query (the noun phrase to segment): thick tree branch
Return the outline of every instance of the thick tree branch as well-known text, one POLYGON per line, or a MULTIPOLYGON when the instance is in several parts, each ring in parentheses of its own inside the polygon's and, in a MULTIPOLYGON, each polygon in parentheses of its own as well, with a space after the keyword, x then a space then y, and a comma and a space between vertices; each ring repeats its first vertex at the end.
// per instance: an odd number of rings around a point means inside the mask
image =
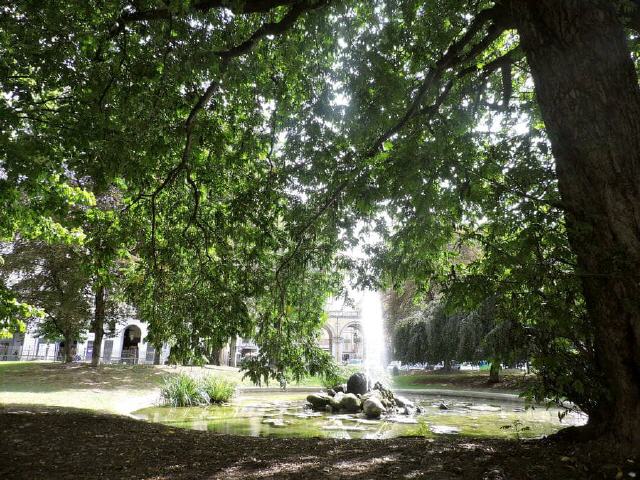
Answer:
POLYGON ((499 111, 505 111, 508 107, 512 93, 511 76, 511 69, 514 63, 523 58, 524 54, 518 46, 503 55, 493 60, 480 68, 474 65, 466 68, 457 73, 456 78, 461 78, 474 73, 478 74, 477 83, 478 87, 468 89, 467 93, 471 92, 475 92, 478 99, 486 87, 486 84, 490 75, 498 70, 502 70, 502 80, 503 88, 501 105, 484 103, 477 100, 476 103, 481 103, 491 109, 499 111))
MULTIPOLYGON (((191 5, 189 12, 196 13, 204 13, 211 10, 227 8, 237 14, 266 13, 271 11, 275 8, 283 6, 293 6, 293 8, 302 3, 310 3, 297 0, 247 0, 243 2, 224 0, 202 0, 191 5)), ((109 30, 109 37, 112 38, 123 32, 128 24, 136 23, 146 21, 154 21, 170 19, 176 12, 167 7, 149 10, 124 11, 118 18, 109 30)))
MULTIPOLYGON (((216 52, 222 60, 219 74, 222 78, 227 67, 229 59, 247 54, 256 46, 260 39, 268 35, 276 35, 285 33, 303 13, 329 2, 324 0, 323 1, 303 2, 291 8, 279 22, 270 22, 265 24, 253 33, 248 39, 236 46, 229 49, 216 52)), ((184 124, 186 139, 180 163, 171 169, 161 184, 150 194, 140 194, 127 208, 136 203, 142 198, 149 197, 153 200, 168 186, 175 180, 181 171, 185 168, 190 157, 193 146, 193 130, 198 113, 208 104, 219 85, 220 81, 212 81, 205 91, 199 98, 192 108, 184 124)), ((267 2, 255 2, 259 3, 269 3, 267 2)))
POLYGON ((381 149, 383 144, 402 129, 418 112, 426 96, 436 88, 447 70, 474 59, 488 47, 504 30, 493 23, 489 28, 486 36, 479 42, 471 47, 465 54, 464 49, 468 47, 479 31, 494 18, 496 7, 480 12, 460 39, 452 44, 446 52, 427 73, 425 77, 404 114, 395 124, 390 127, 375 141, 367 152, 366 157, 374 156, 381 149))
POLYGON ((276 22, 268 22, 264 24, 253 33, 248 39, 236 46, 224 51, 216 52, 223 58, 229 58, 239 56, 247 53, 252 50, 259 40, 268 35, 278 35, 283 33, 293 26, 293 25, 300 16, 305 13, 328 4, 330 0, 315 0, 311 1, 304 1, 296 4, 291 7, 280 21, 276 22))
MULTIPOLYGON (((157 214, 157 199, 160 193, 177 179, 181 172, 187 169, 194 143, 193 133, 197 117, 209 102, 220 84, 220 80, 213 80, 192 108, 184 124, 185 140, 181 161, 171 169, 160 185, 159 184, 151 194, 140 194, 127 208, 136 203, 142 198, 149 197, 151 201, 152 224, 151 239, 154 269, 157 269, 156 241, 157 214)), ((328 4, 330 0, 310 0, 296 3, 278 22, 267 22, 255 31, 248 39, 236 46, 225 50, 216 52, 221 59, 220 71, 220 79, 226 71, 230 59, 247 54, 255 47, 260 40, 268 35, 279 35, 288 31, 300 16, 309 11, 328 4)), ((193 178, 189 174, 187 178, 194 195, 194 210, 184 233, 193 222, 197 222, 197 214, 199 206, 199 190, 193 178)), ((258 3, 264 8, 271 2, 266 2, 254 2, 257 8, 258 3)), ((211 4, 216 2, 207 2, 211 4)))

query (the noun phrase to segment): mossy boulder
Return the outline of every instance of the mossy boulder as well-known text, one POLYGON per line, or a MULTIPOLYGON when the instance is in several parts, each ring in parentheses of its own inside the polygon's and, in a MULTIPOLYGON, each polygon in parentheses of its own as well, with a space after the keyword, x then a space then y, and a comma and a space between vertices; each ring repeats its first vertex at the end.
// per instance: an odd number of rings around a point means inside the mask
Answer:
POLYGON ((376 395, 372 395, 364 401, 363 406, 363 411, 368 418, 380 418, 381 414, 386 411, 386 410, 380 398, 376 395))
POLYGON ((370 380, 366 374, 362 372, 358 372, 350 376, 347 382, 347 392, 355 395, 361 394, 360 395, 366 394, 370 389, 371 384, 370 380))
POLYGON ((333 409, 333 410, 337 411, 341 409, 341 401, 345 394, 341 392, 337 392, 331 399, 329 403, 329 404, 333 409))
POLYGON ((314 410, 325 410, 326 408, 332 402, 333 398, 327 394, 323 393, 316 394, 312 394, 308 395, 306 399, 311 405, 314 410))
POLYGON ((360 411, 362 406, 361 400, 354 394, 349 393, 345 394, 341 397, 340 404, 340 409, 344 410, 351 413, 356 413, 360 411))

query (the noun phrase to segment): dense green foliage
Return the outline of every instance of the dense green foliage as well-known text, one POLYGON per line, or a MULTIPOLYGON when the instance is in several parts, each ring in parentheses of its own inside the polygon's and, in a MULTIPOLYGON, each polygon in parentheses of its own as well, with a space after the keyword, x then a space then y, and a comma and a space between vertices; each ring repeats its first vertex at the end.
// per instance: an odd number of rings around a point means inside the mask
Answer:
POLYGON ((187 374, 177 374, 166 378, 161 388, 161 400, 163 404, 176 407, 196 406, 208 403, 205 396, 202 387, 195 378, 187 374))
MULTIPOLYGON (((444 294, 444 305, 425 315, 432 320, 421 323, 445 337, 454 318, 461 338, 438 356, 475 355, 478 345, 498 355, 487 331, 514 326, 541 376, 537 397, 569 398, 589 412, 607 398, 607 382, 598 371, 594 324, 606 324, 584 296, 586 273, 578 267, 580 228, 565 219, 577 217, 560 194, 551 145, 557 158, 562 135, 547 135, 520 31, 532 2, 441 0, 432 2, 388 0, 331 2, 326 0, 217 2, 183 0, 175 2, 58 1, 47 3, 30 0, 0 6, 0 212, 0 238, 22 238, 85 248, 91 253, 84 269, 95 292, 123 277, 129 299, 150 327, 149 340, 155 345, 168 341, 176 361, 199 362, 235 334, 256 339, 261 355, 244 364, 252 380, 286 380, 331 369, 330 357, 315 345, 326 297, 340 289, 341 275, 348 267, 358 271, 360 283, 394 289, 410 279, 419 298, 437 284, 444 294), (359 263, 341 253, 374 231, 381 242, 366 249, 373 262, 359 263), (462 318, 451 312, 478 312, 491 299, 493 328, 479 316, 462 318), (112 201, 100 204, 105 193, 112 201)), ((0 328, 15 327, 16 314, 27 314, 14 293, 0 289, 0 328)), ((636 27, 637 11, 633 3, 590 1, 589 5, 636 27)), ((622 270, 627 275, 637 264, 635 255, 622 270)), ((584 208, 585 220, 602 219, 584 208)))
POLYGON ((204 376, 202 380, 203 389, 207 394, 210 403, 222 403, 227 402, 235 395, 236 389, 236 384, 233 382, 224 378, 218 377, 214 375, 204 376))
MULTIPOLYGON (((10 253, 6 254, 0 275, 7 283, 11 284, 11 289, 21 300, 42 310, 44 315, 38 325, 38 334, 48 339, 64 339, 66 345, 70 345, 73 341, 78 340, 87 329, 90 316, 90 303, 87 289, 90 280, 81 268, 78 251, 73 247, 32 241, 17 241, 12 244, 10 253)), ((72 361, 69 357, 68 350, 66 361, 72 361)))
POLYGON ((151 343, 170 342, 176 361, 198 361, 208 349, 218 347, 235 334, 255 338, 263 350, 251 368, 257 379, 313 373, 330 362, 311 340, 320 324, 323 300, 340 283, 327 267, 336 259, 335 226, 316 236, 311 245, 298 245, 296 232, 304 228, 306 206, 286 175, 289 165, 277 151, 280 136, 290 123, 286 113, 300 108, 302 93, 313 88, 307 65, 330 66, 331 41, 310 56, 302 37, 307 29, 327 29, 326 19, 303 15, 317 6, 315 1, 292 9, 275 9, 264 22, 262 15, 230 16, 223 9, 192 13, 186 4, 171 11, 171 21, 136 22, 115 1, 98 7, 64 2, 44 8, 36 1, 3 8, 2 66, 3 112, 2 167, 7 177, 0 180, 9 190, 2 201, 24 197, 36 200, 43 183, 57 181, 58 198, 44 200, 47 208, 8 209, 17 216, 2 235, 29 234, 30 222, 61 226, 55 231, 59 238, 84 231, 88 222, 71 218, 79 202, 112 189, 119 193, 109 209, 85 209, 86 218, 100 220, 100 242, 95 249, 97 285, 109 284, 114 262, 123 248, 131 252, 135 261, 126 267, 128 291, 143 320, 149 321, 151 343), (292 29, 288 38, 262 39, 292 29), (43 158, 38 172, 30 159, 43 158), (85 190, 72 185, 86 177, 85 190), (268 32, 259 30, 260 24, 270 25, 268 32))
POLYGON ((493 300, 487 301, 472 312, 449 312, 442 300, 438 299, 416 309, 411 315, 396 322, 392 335, 394 358, 407 363, 425 362, 434 363, 443 362, 445 370, 449 367, 452 361, 465 362, 477 362, 481 360, 490 360, 492 364, 500 365, 501 363, 512 364, 529 360, 529 340, 526 330, 518 322, 502 320, 497 317, 493 300))

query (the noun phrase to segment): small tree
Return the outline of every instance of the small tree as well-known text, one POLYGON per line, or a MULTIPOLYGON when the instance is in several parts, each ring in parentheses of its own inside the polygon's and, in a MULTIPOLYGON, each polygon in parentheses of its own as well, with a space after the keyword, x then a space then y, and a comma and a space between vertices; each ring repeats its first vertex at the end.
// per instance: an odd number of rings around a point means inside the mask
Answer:
POLYGON ((80 255, 76 248, 66 245, 53 245, 38 241, 19 240, 13 243, 10 253, 5 255, 2 270, 3 279, 19 300, 38 307, 45 312, 38 326, 38 334, 48 339, 64 338, 64 354, 65 362, 72 362, 72 346, 88 329, 91 310, 89 285, 91 279, 80 266, 80 255))

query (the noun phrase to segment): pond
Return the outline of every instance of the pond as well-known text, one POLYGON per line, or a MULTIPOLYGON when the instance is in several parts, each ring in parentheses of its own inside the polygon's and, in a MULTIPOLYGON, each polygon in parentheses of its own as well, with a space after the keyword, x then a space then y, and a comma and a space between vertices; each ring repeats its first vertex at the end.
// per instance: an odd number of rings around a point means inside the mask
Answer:
POLYGON ((377 420, 366 419, 362 414, 335 414, 314 412, 305 408, 305 400, 307 393, 263 392, 257 393, 243 393, 230 404, 221 406, 172 408, 168 407, 153 407, 140 410, 133 414, 138 418, 173 426, 228 434, 254 436, 297 437, 354 438, 376 439, 403 436, 432 437, 449 434, 475 437, 530 438, 548 435, 570 425, 586 424, 587 416, 570 412, 561 422, 558 416, 560 409, 540 407, 525 409, 524 403, 461 397, 445 397, 430 394, 406 395, 422 408, 422 413, 412 416, 394 415, 377 420), (443 402, 449 409, 440 409, 443 402))

